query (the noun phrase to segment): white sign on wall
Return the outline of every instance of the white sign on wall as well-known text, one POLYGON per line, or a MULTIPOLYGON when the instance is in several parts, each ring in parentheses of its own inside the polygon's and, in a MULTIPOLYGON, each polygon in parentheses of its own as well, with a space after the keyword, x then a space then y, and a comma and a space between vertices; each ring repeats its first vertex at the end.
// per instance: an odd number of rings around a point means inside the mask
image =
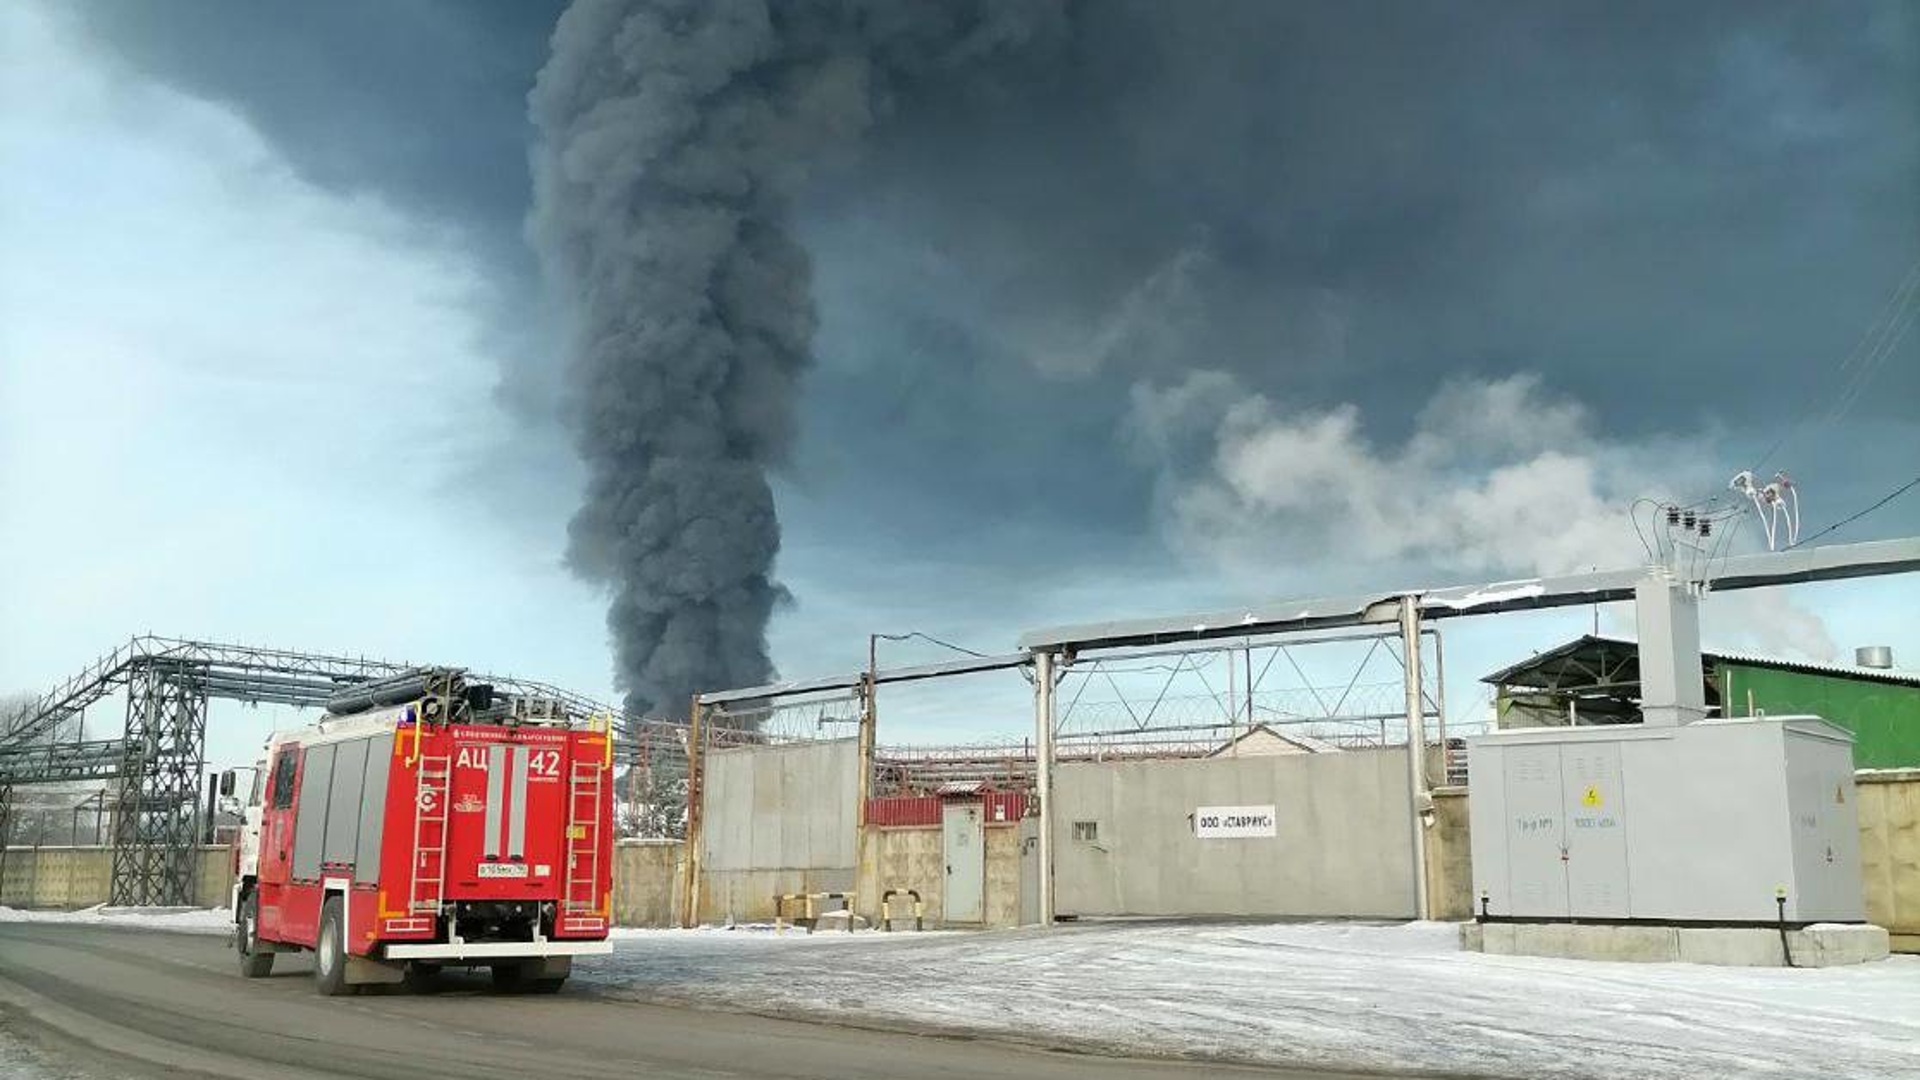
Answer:
POLYGON ((1197 838, 1252 838, 1275 837, 1277 828, 1276 808, 1272 804, 1261 806, 1198 807, 1193 816, 1194 831, 1197 838))

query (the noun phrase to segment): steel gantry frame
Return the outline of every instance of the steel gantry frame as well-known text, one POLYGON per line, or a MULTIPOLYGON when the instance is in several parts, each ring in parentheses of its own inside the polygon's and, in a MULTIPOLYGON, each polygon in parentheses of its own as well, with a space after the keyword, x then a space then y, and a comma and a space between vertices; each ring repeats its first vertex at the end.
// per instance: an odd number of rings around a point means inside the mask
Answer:
MULTIPOLYGON (((1423 745, 1419 640, 1427 622, 1439 619, 1634 600, 1644 669, 1650 649, 1663 654, 1670 689, 1675 665, 1694 671, 1699 665, 1698 628, 1693 606, 1710 592, 1920 572, 1920 537, 1741 555, 1680 573, 1676 567, 1655 565, 1555 578, 1533 578, 1439 588, 1409 588, 1335 599, 1285 600, 1230 610, 1074 625, 1033 631, 1021 637, 1020 647, 1033 657, 1036 673, 1035 716, 1040 797, 1040 922, 1050 926, 1055 914, 1051 853, 1053 736, 1056 729, 1054 672, 1090 652, 1210 641, 1223 638, 1398 625, 1402 636, 1410 747, 1423 745)), ((1410 796, 1414 810, 1416 908, 1422 918, 1428 915, 1422 832, 1417 814, 1431 795, 1417 754, 1409 754, 1410 796)), ((1668 694, 1659 709, 1680 714, 1689 706, 1668 694)), ((1655 706, 1648 706, 1648 723, 1657 722, 1655 706)))
MULTIPOLYGON (((202 830, 201 795, 209 701, 215 699, 319 708, 344 686, 417 669, 415 665, 384 660, 143 635, 131 639, 43 695, 0 740, 0 787, 82 780, 113 780, 111 833, 114 841, 110 902, 117 905, 182 905, 192 901, 195 852, 202 830), (72 724, 87 708, 118 692, 126 694, 124 731, 120 737, 85 739, 83 726, 72 724)), ((468 681, 488 683, 506 694, 557 702, 573 716, 616 716, 617 743, 668 741, 682 726, 626 716, 593 699, 544 683, 504 676, 472 675, 468 681)))

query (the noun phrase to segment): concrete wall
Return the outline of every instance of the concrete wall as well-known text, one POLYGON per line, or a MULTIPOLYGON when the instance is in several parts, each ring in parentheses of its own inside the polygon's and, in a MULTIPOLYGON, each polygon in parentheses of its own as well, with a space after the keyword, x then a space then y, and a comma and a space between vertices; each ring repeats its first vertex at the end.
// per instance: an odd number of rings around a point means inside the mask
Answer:
MULTIPOLYGON (((76 909, 107 903, 111 883, 112 849, 108 847, 74 847, 8 848, 0 868, 0 906, 47 909, 76 909)), ((192 905, 205 907, 224 906, 228 901, 231 882, 229 850, 225 847, 204 847, 199 850, 192 905)))
MULTIPOLYGON (((918 890, 930 924, 937 924, 943 910, 944 862, 942 829, 934 827, 868 827, 862 839, 862 871, 857 886, 859 911, 870 919, 878 919, 881 895, 889 889, 918 890)), ((909 900, 894 907, 896 913, 910 911, 909 900)))
POLYGON ((858 749, 854 739, 823 742, 732 748, 712 752, 707 758, 703 802, 703 867, 709 871, 813 870, 851 869, 855 860, 858 784, 858 749))
POLYGON ((621 840, 616 843, 614 856, 615 868, 612 917, 617 925, 637 927, 668 927, 677 925, 679 883, 684 872, 682 842, 675 840, 621 840))
POLYGON ((716 750, 707 757, 703 804, 703 848, 699 911, 702 921, 761 921, 774 917, 774 899, 777 894, 853 890, 857 833, 858 752, 855 739, 716 750))
POLYGON ((1861 855, 1867 919, 1890 930, 1895 951, 1920 952, 1920 769, 1858 773, 1856 787, 1861 828, 1861 855))
POLYGON ((1234 915, 1407 917, 1413 915, 1415 888, 1405 749, 1245 758, 1063 764, 1057 769, 1055 826, 1056 906, 1066 915, 1234 915), (1190 817, 1199 806, 1275 805, 1278 835, 1259 839, 1196 839, 1190 817), (1075 840, 1073 825, 1086 820, 1097 823, 1097 840, 1075 840))
POLYGON ((1020 925, 1022 874, 1019 827, 1015 824, 993 825, 985 828, 985 869, 983 918, 987 928, 1005 928, 1020 925))
POLYGON ((1433 790, 1434 820, 1425 832, 1429 895, 1433 918, 1443 920, 1467 919, 1473 916, 1472 872, 1467 791, 1466 787, 1446 787, 1433 790))
MULTIPOLYGON (((939 924, 943 910, 945 875, 943 832, 939 826, 923 827, 868 827, 862 843, 862 862, 856 910, 873 920, 878 918, 881 895, 888 889, 918 889, 930 926, 939 924)), ((1023 882, 1018 822, 985 826, 984 925, 988 928, 1009 928, 1019 925, 1023 882)), ((894 913, 910 912, 910 899, 896 904, 894 913)), ((896 919, 896 926, 903 928, 910 924, 896 919)))

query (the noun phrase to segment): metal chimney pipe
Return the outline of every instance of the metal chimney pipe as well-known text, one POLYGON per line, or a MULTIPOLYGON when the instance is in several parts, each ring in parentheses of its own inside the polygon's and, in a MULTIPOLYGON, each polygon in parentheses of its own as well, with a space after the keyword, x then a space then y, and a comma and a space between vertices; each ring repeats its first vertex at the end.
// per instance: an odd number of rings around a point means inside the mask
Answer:
POLYGON ((1856 666, 1879 669, 1891 669, 1893 665, 1892 650, 1888 645, 1862 646, 1855 650, 1856 666))

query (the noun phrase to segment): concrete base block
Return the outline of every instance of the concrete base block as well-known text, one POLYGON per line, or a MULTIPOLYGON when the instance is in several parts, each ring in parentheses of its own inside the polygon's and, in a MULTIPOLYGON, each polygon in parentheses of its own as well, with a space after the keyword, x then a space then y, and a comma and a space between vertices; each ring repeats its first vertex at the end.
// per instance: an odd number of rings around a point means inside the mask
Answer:
MULTIPOLYGON (((1690 928, 1649 925, 1534 924, 1490 923, 1462 927, 1462 948, 1494 954, 1628 962, 1680 962, 1725 966, 1785 966, 1785 957, 1777 928, 1690 928)), ((1795 966, 1812 968, 1867 962, 1888 957, 1890 936, 1882 927, 1860 924, 1822 924, 1787 932, 1795 966)))
POLYGON ((1817 924, 1802 930, 1789 932, 1788 937, 1795 965, 1802 967, 1821 967, 1847 965, 1886 959, 1890 953, 1890 933, 1882 927, 1862 924, 1817 924))
POLYGON ((1596 936, 1598 944, 1605 954, 1606 959, 1629 962, 1659 962, 1670 961, 1679 954, 1678 936, 1685 931, 1673 927, 1624 925, 1591 928, 1604 932, 1596 936))
POLYGON ((1777 930, 1746 928, 1689 928, 1680 937, 1677 959, 1683 962, 1721 966, 1784 966, 1784 958, 1777 930))

